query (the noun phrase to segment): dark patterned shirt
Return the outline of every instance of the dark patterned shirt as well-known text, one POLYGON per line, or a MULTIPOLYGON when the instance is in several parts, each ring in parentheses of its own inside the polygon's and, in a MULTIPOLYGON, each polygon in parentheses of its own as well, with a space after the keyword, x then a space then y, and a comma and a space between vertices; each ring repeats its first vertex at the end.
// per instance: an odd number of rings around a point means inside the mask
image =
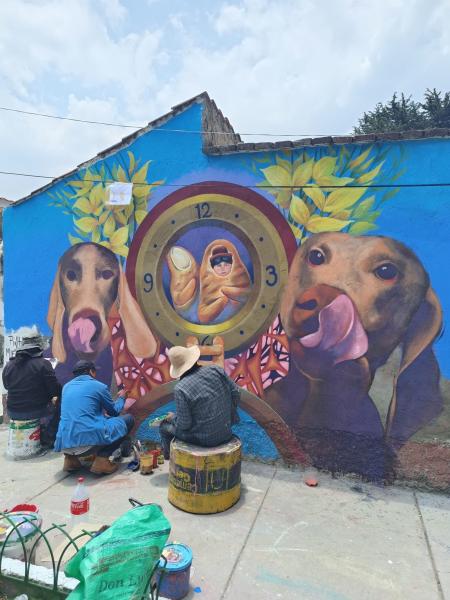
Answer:
POLYGON ((187 442, 209 447, 219 445, 228 441, 232 436, 231 426, 239 422, 237 407, 240 396, 240 389, 226 374, 220 367, 214 365, 205 367, 201 367, 181 378, 175 387, 176 417, 176 437, 187 442))

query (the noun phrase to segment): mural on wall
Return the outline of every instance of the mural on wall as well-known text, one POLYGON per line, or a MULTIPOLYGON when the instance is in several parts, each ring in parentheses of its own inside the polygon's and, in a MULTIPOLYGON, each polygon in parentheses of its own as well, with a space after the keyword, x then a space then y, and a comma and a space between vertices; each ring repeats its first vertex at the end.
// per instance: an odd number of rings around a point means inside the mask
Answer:
POLYGON ((207 180, 179 187, 152 203, 153 192, 165 182, 150 176, 157 163, 141 162, 131 153, 115 163, 86 169, 62 191, 53 195, 52 205, 71 217, 70 246, 60 258, 49 303, 48 322, 53 333, 51 351, 62 379, 67 379, 77 358, 90 358, 100 364, 102 381, 125 387, 137 401, 133 409, 139 422, 171 401, 172 386, 166 352, 170 346, 196 339, 202 345, 224 343, 226 372, 243 388, 241 408, 265 430, 284 459, 306 461, 330 470, 356 472, 372 478, 390 477, 398 452, 404 443, 441 413, 443 406, 439 368, 432 347, 442 328, 442 310, 424 266, 411 249, 395 239, 372 235, 386 203, 394 200, 398 190, 394 185, 404 172, 405 157, 401 146, 332 147, 315 150, 269 153, 244 163, 255 180, 254 188, 226 182, 207 180), (133 196, 131 206, 107 206, 106 197, 109 180, 133 182, 133 196), (383 367, 401 351, 392 381, 384 383, 384 408, 375 399, 373 382, 384 375, 383 367))
POLYGON ((111 383, 113 368, 111 349, 111 334, 108 321, 115 318, 120 318, 128 347, 133 354, 145 357, 154 356, 157 348, 156 340, 146 324, 139 306, 130 292, 121 266, 115 254, 104 246, 89 241, 76 244, 67 250, 60 260, 51 293, 47 317, 48 323, 53 333, 51 344, 52 355, 59 363, 56 367, 57 376, 64 381, 70 378, 72 370, 76 361, 82 359, 95 361, 99 368, 99 378, 107 384, 111 383))

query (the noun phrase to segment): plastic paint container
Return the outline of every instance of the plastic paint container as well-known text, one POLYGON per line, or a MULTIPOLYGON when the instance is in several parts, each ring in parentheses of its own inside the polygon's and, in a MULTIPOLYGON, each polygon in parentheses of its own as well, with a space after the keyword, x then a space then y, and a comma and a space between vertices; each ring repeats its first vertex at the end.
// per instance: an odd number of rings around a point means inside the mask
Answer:
POLYGON ((189 591, 190 571, 193 558, 192 550, 187 545, 181 544, 169 544, 164 547, 162 554, 166 559, 167 563, 165 567, 162 558, 160 561, 157 573, 157 577, 161 577, 161 572, 165 570, 160 589, 160 596, 172 600, 180 600, 186 596, 189 591))
POLYGON ((7 452, 8 457, 18 460, 30 458, 37 455, 41 451, 40 434, 40 419, 34 419, 25 421, 11 420, 9 424, 9 428, 7 452))
POLYGON ((0 519, 0 547, 5 545, 4 552, 4 556, 21 560, 25 559, 23 546, 21 540, 23 541, 27 555, 27 560, 33 559, 29 554, 35 543, 37 538, 40 534, 40 527, 42 523, 42 519, 38 514, 30 512, 10 513, 7 515, 17 528, 15 530, 12 524, 6 518, 0 519))

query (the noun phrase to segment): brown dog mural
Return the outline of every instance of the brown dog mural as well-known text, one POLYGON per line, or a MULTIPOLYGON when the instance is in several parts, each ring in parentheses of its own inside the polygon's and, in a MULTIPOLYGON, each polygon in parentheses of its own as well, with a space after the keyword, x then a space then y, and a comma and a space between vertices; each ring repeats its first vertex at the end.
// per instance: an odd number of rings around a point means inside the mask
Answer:
POLYGON ((110 344, 111 334, 107 319, 120 318, 125 332, 127 345, 131 353, 139 357, 153 357, 157 348, 157 343, 144 318, 140 308, 130 291, 121 267, 114 253, 101 245, 90 242, 74 245, 64 253, 60 259, 51 293, 47 319, 53 334, 51 348, 53 356, 62 364, 58 367, 64 369, 62 376, 66 375, 70 377, 70 369, 74 362, 80 358, 96 361, 102 368, 101 379, 111 383, 112 365, 110 344))
POLYGON ((391 467, 395 451, 422 426, 439 414, 442 409, 442 399, 439 389, 439 369, 431 347, 441 329, 442 315, 440 304, 430 285, 428 276, 418 258, 402 243, 386 237, 356 237, 341 233, 325 233, 312 236, 299 248, 290 269, 288 282, 281 303, 281 320, 290 344, 290 369, 287 376, 267 390, 266 400, 290 426, 317 466, 333 470, 352 471, 375 477, 385 476, 391 467), (399 369, 394 378, 394 386, 386 423, 382 423, 377 408, 368 394, 374 375, 397 347, 401 347, 402 357, 399 369))

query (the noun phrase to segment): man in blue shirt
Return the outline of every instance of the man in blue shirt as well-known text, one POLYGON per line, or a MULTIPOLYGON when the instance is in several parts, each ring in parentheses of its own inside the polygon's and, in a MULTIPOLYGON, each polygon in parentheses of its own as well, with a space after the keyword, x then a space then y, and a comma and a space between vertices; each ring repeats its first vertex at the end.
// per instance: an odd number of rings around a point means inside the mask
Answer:
POLYGON ((108 460, 112 453, 120 446, 134 425, 134 419, 132 415, 120 415, 125 403, 125 390, 120 392, 116 401, 113 401, 108 387, 96 379, 96 369, 95 364, 89 361, 81 360, 76 363, 74 370, 74 378, 63 387, 61 406, 61 418, 55 443, 55 451, 64 452, 65 457, 63 469, 70 472, 81 468, 80 457, 92 454, 97 454, 90 471, 97 474, 110 474, 117 470, 118 465, 108 460), (109 419, 105 414, 110 415, 109 419))
POLYGON ((171 377, 179 380, 175 386, 174 395, 176 406, 176 416, 171 414, 161 423, 159 428, 164 456, 168 459, 170 455, 170 443, 174 437, 186 442, 205 447, 211 447, 220 445, 229 441, 233 435, 231 427, 239 422, 237 409, 240 398, 240 389, 226 374, 223 369, 216 365, 200 366, 198 362, 200 351, 198 345, 187 348, 176 346, 168 350, 168 356, 171 363, 170 372, 171 377))

